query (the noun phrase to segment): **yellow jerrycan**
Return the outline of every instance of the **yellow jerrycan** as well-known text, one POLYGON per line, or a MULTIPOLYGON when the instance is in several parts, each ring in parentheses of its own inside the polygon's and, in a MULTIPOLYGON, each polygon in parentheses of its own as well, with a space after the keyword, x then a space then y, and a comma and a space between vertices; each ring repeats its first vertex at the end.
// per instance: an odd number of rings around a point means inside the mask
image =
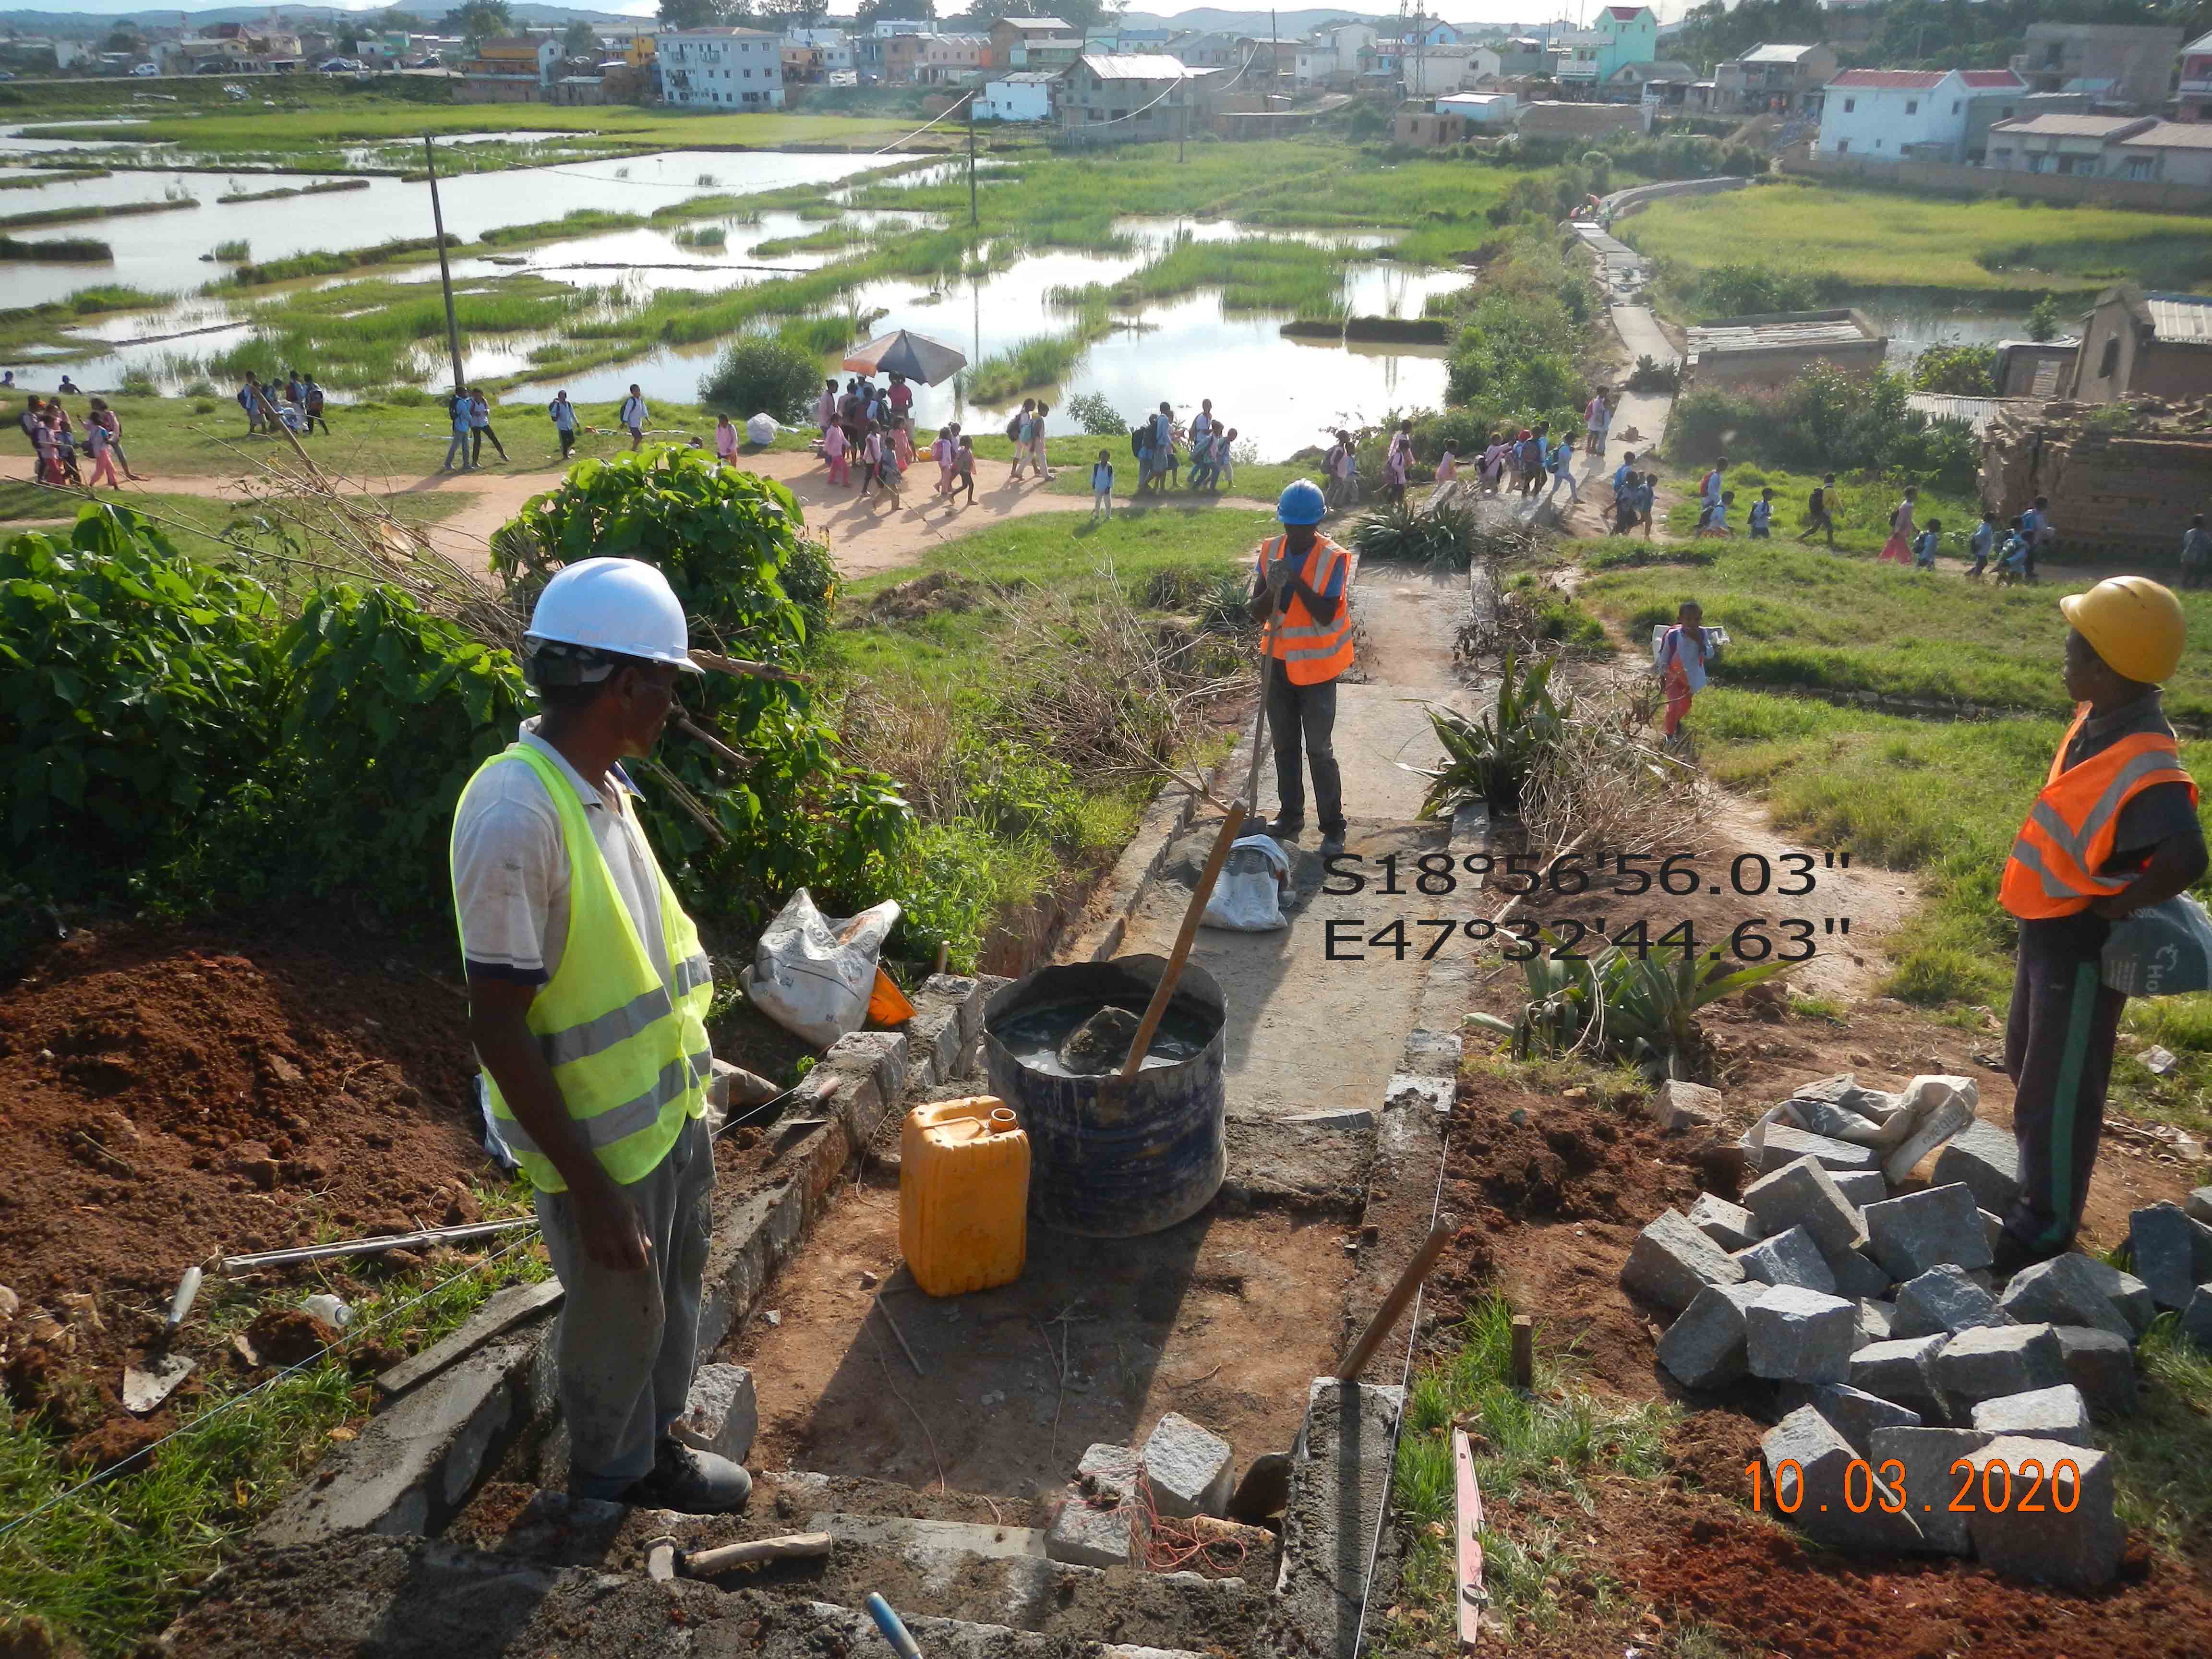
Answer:
POLYGON ((933 1297, 954 1296, 1003 1285, 1020 1277, 1025 1259, 1027 1196, 1030 1163, 1029 1139, 1002 1099, 987 1096, 922 1104, 910 1110, 903 1122, 900 1185, 900 1243, 916 1285, 933 1297))

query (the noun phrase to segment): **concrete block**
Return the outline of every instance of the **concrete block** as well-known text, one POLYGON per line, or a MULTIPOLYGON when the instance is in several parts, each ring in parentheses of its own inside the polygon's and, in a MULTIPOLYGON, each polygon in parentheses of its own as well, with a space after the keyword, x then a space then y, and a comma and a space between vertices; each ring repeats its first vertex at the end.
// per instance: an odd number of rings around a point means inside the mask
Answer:
POLYGON ((1964 1184, 1973 1193, 1978 1207, 2002 1217, 2020 1196, 2019 1149, 2013 1133, 1978 1119, 1960 1130, 1939 1153, 1932 1170, 1931 1185, 1964 1184))
POLYGON ((2090 1444, 2090 1415, 2084 1395, 2071 1383, 1983 1401, 1972 1407, 1972 1427, 1994 1436, 2019 1435, 2057 1440, 2083 1446, 2090 1444))
POLYGON ((2183 1200, 2184 1212, 2191 1218, 2208 1225, 2212 1225, 2212 1185, 2193 1189, 2183 1200))
POLYGON ((520 1382, 539 1345, 527 1334, 489 1345, 407 1393, 364 1425, 355 1440, 326 1454, 319 1474, 331 1478, 301 1483, 256 1534, 256 1540, 273 1546, 323 1543, 339 1532, 369 1531, 390 1534, 425 1533, 446 1521, 469 1495, 491 1454, 520 1416, 520 1382))
POLYGON ((1723 1100, 1719 1091, 1705 1085, 1670 1079, 1659 1084, 1646 1098, 1646 1110, 1664 1133, 1671 1133, 1712 1127, 1721 1121, 1723 1100))
POLYGON ((2145 1281, 2094 1256, 2080 1256, 2092 1280, 2115 1307, 2138 1338, 2147 1328, 2157 1310, 2145 1281))
POLYGON ((1790 1099, 1804 1113, 1816 1133, 1837 1134, 1838 1129, 1820 1127, 1823 1121, 1839 1126, 1883 1122, 1897 1109, 1899 1096, 1857 1085, 1854 1074, 1844 1073, 1808 1084, 1794 1091, 1790 1099))
POLYGON ((1619 1276, 1622 1288, 1676 1311, 1686 1307, 1705 1285, 1737 1284, 1745 1280, 1745 1269, 1678 1212, 1669 1208, 1642 1230, 1619 1276))
POLYGON ((2193 1219, 2178 1205, 2164 1202, 2134 1211, 2130 1217, 2133 1273, 2146 1283, 2158 1308, 2185 1308, 2197 1285, 2212 1279, 2212 1226, 2193 1219))
POLYGON ((1829 1172, 1814 1159, 1806 1157, 1760 1178, 1744 1189, 1742 1203, 1759 1220, 1762 1233, 1769 1236, 1800 1226, 1811 1235, 1821 1252, 1831 1254, 1855 1248, 1866 1237, 1859 1212, 1841 1193, 1829 1172))
POLYGON ((1765 1236, 1765 1231, 1748 1210, 1711 1194, 1702 1194, 1687 1212, 1687 1220, 1726 1252, 1740 1251, 1765 1236))
POLYGON ((926 1064, 939 1082, 957 1076, 963 1039, 961 1026, 963 995, 957 991, 932 988, 932 982, 925 982, 912 999, 915 1012, 901 1028, 908 1037, 909 1066, 918 1071, 926 1064))
POLYGON ((1421 1027, 1409 1032, 1403 1049, 1400 1070, 1412 1074, 1455 1079, 1463 1054, 1463 1039, 1455 1031, 1421 1027))
POLYGON ((1879 1169, 1880 1157, 1877 1149, 1835 1139, 1775 1123, 1766 1128, 1757 1159, 1761 1173, 1771 1173, 1802 1158, 1810 1157, 1829 1170, 1874 1170, 1879 1169))
POLYGON ((1791 1285, 1773 1285, 1746 1310, 1747 1363, 1752 1375, 1772 1379, 1810 1382, 1844 1382, 1849 1377, 1858 1326, 1856 1305, 1839 1297, 1791 1285))
POLYGON ((1919 1548, 1923 1537, 1914 1518, 1901 1509, 1892 1514, 1884 1505, 1899 1505, 1895 1493, 1873 1474, 1874 1491, 1861 1486, 1869 1475, 1861 1473, 1852 1477, 1850 1497, 1867 1500, 1864 1513, 1855 1513, 1845 1492, 1846 1475, 1855 1463, 1866 1467, 1857 1450, 1817 1410, 1808 1406, 1790 1413, 1762 1438, 1761 1449, 1773 1486, 1777 1509, 1790 1514, 1790 1522, 1812 1537, 1837 1548, 1880 1552, 1919 1548))
POLYGON ((1944 1263, 1915 1277, 1899 1287, 1896 1298, 1897 1316, 1892 1329, 1894 1336, 1906 1337, 1940 1334, 1947 1335, 1977 1327, 2005 1325, 2016 1322, 1983 1287, 1970 1279, 1964 1269, 1944 1263))
POLYGON ((1770 1285, 1790 1285, 1832 1296, 1837 1292, 1836 1279, 1810 1233, 1798 1225, 1737 1253, 1735 1258, 1741 1265, 1747 1279, 1770 1285))
POLYGON ((1118 1504, 1109 1506, 1094 1505, 1079 1495, 1070 1496, 1061 1505, 1047 1534, 1046 1551, 1049 1559, 1080 1565, 1104 1568, 1133 1565, 1133 1510, 1118 1504))
POLYGON ((1894 1460, 1905 1471, 1897 1484, 1905 1495, 1907 1510, 1920 1528, 1928 1548, 1962 1557, 1972 1552, 1969 1515, 1948 1508, 1960 1477, 1952 1474, 1952 1464, 1984 1447, 1992 1437, 1968 1429, 1924 1426, 1877 1428, 1871 1436, 1869 1462, 1877 1469, 1894 1460))
MULTIPOLYGON (((1354 1659, 1368 1587, 1368 1560, 1379 1520, 1389 1509, 1392 1449, 1405 1395, 1398 1387, 1340 1383, 1333 1378, 1315 1378, 1310 1384, 1305 1418, 1293 1451, 1290 1498, 1283 1519, 1273 1616, 1280 1633, 1262 1651, 1307 1659, 1354 1659)), ((1376 1571, 1395 1573, 1394 1565, 1379 1562, 1376 1571)))
POLYGON ((1948 1422, 1951 1411, 1936 1380, 1935 1360, 1948 1339, 1938 1334, 1875 1342, 1861 1346, 1853 1353, 1847 1379, 1851 1387, 1915 1410, 1927 1425, 1948 1422))
POLYGON ((1384 1101, 1386 1108, 1403 1110, 1413 1103, 1422 1105, 1438 1121, 1449 1119, 1455 1100, 1455 1082, 1452 1079, 1401 1073, 1391 1075, 1385 1086, 1384 1101))
POLYGON ((1893 1282, 1888 1273, 1857 1249, 1847 1249, 1827 1255, 1826 1260, 1835 1284, 1835 1293, 1852 1301, 1882 1297, 1889 1290, 1893 1282))
POLYGON ((1870 1203, 1882 1201, 1892 1196, 1888 1184, 1877 1170, 1830 1171, 1830 1177, 1844 1200, 1856 1209, 1870 1203))
POLYGON ((1893 1340, 1895 1310, 1894 1303, 1872 1298, 1864 1298, 1858 1302, 1858 1346, 1861 1350, 1871 1344, 1893 1340))
POLYGON ((683 1415, 672 1429, 677 1437, 696 1448, 743 1464, 749 1454, 757 1434, 758 1419, 757 1393, 753 1379, 746 1367, 714 1363, 696 1369, 683 1415))
POLYGON ((1668 1372, 1690 1389, 1717 1388, 1741 1377, 1747 1369, 1746 1309, 1766 1291, 1764 1284, 1747 1283, 1726 1286, 1706 1286, 1675 1319, 1657 1344, 1657 1358, 1668 1372))
POLYGON ((1997 1304, 2020 1323, 2044 1322, 2095 1327, 2131 1340, 2137 1331, 2106 1294, 2104 1279, 2093 1270, 2087 1257, 2069 1252, 2023 1268, 2014 1275, 1997 1304))
POLYGON ((1232 1488, 1233 1454, 1230 1443, 1180 1413, 1168 1413, 1158 1420, 1143 1450, 1144 1470, 1157 1511, 1164 1516, 1183 1517, 1199 1514, 1221 1516, 1232 1488))
POLYGON ((2068 1380, 2082 1393, 2094 1416, 2110 1419, 2131 1413, 2136 1407, 2137 1389, 2132 1345, 2101 1328, 2060 1325, 2054 1327, 2060 1345, 2068 1380))
POLYGON ((2055 1386, 2065 1381, 2063 1356, 2053 1328, 2047 1323, 1966 1329, 1947 1339, 1935 1359, 1935 1381, 1944 1396, 1959 1411, 1985 1400, 2055 1386))
POLYGON ((2043 1438, 2002 1436, 1967 1456, 1977 1474, 1973 1496, 1977 1506, 1969 1519, 1975 1554, 1996 1572, 2078 1589, 2089 1589, 2108 1583, 2117 1575, 2125 1532, 2115 1511, 2114 1470, 2108 1453, 2043 1438), (2019 1506, 2036 1477, 2029 1464, 2041 1469, 2045 1480, 2036 1511, 2019 1506), (1983 1502, 1984 1480, 1987 1480, 1991 1502, 1983 1502), (2005 1474, 1988 1473, 2000 1464, 2005 1474))
POLYGON ((2179 1334, 2206 1354, 2212 1355, 2212 1283, 2196 1286, 2179 1321, 2179 1334))
POLYGON ((1778 1401, 1784 1413, 1809 1405, 1863 1456, 1869 1453, 1873 1432, 1880 1427, 1919 1426, 1923 1421, 1917 1412, 1846 1384, 1809 1385, 1790 1383, 1780 1389, 1778 1401))
POLYGON ((1981 1227, 1979 1212, 1968 1188, 1956 1185, 1924 1189, 1867 1207, 1862 1213, 1868 1230, 1869 1253, 1898 1280, 1909 1280, 1947 1262, 1968 1269, 1988 1267, 1995 1258, 1981 1227))
POLYGON ((902 1109, 908 1080, 908 1045, 903 1033, 886 1031, 862 1031, 848 1034, 830 1048, 815 1074, 830 1079, 830 1094, 824 1103, 843 1123, 854 1145, 866 1146, 886 1116, 902 1109))
POLYGON ((1143 1460, 1135 1449, 1121 1444, 1095 1443, 1086 1449, 1078 1465, 1076 1484, 1085 1494, 1117 1504, 1131 1497, 1136 1491, 1138 1480, 1144 1473, 1143 1460))
MULTIPOLYGON (((921 997, 946 1000, 957 1009, 958 1041, 963 1046, 975 1040, 981 1031, 986 996, 981 981, 976 977, 939 973, 926 979, 921 988, 921 997)), ((922 1006, 920 997, 916 999, 917 1010, 922 1006)))
POLYGON ((1920 1162, 1973 1121, 1978 1085, 1966 1077, 1925 1075, 1914 1077, 1899 1099, 1899 1109, 1924 1113, 1917 1127, 1881 1159, 1881 1170, 1893 1187, 1903 1182, 1920 1162))

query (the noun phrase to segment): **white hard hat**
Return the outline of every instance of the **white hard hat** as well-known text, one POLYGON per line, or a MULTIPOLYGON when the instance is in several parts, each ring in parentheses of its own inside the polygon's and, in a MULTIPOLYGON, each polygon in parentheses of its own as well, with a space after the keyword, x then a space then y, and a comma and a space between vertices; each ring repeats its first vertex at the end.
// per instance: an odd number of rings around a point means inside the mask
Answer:
POLYGON ((595 557, 568 565, 556 574, 540 592, 526 638, 530 641, 562 643, 700 672, 688 655, 688 626, 681 605, 661 570, 649 562, 623 557, 595 557))

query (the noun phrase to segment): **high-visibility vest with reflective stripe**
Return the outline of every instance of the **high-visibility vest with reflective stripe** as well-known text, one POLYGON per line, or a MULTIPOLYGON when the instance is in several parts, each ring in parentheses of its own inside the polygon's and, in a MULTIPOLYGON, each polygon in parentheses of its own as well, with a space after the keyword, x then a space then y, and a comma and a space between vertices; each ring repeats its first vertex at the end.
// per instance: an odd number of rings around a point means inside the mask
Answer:
MULTIPOLYGON (((690 1117, 703 1117, 713 1060, 704 1020, 712 995, 711 969, 691 920, 677 902, 647 843, 640 838, 659 896, 660 927, 673 987, 664 985, 623 903, 573 786, 550 760, 527 744, 516 744, 481 767, 471 787, 493 767, 520 762, 538 774, 558 813, 570 867, 568 933, 558 968, 532 1003, 526 1018, 573 1120, 608 1175, 620 1185, 637 1182, 657 1168, 690 1117)), ((484 1079, 496 1124, 523 1170, 539 1190, 560 1193, 567 1184, 514 1116, 488 1070, 484 1079)))
MULTIPOLYGON (((1311 684, 1334 679, 1351 668, 1354 657, 1348 579, 1340 594, 1340 606, 1333 621, 1318 623, 1295 591, 1276 622, 1273 654, 1284 664, 1284 672, 1293 684, 1311 684)), ((1317 534, 1299 574, 1308 587, 1323 592, 1339 565, 1348 564, 1348 555, 1328 537, 1317 534)), ((1258 557, 1263 578, 1269 564, 1280 555, 1286 538, 1276 537, 1262 544, 1258 557)))
POLYGON ((2002 875, 1999 902, 2014 915, 2027 919, 2046 919, 2080 912, 2100 897, 2124 890, 2134 876, 2098 874, 2113 854, 2121 810, 2134 795, 2154 785, 2179 782, 2188 786, 2193 804, 2198 792, 2179 763, 2177 744, 2164 733, 2139 733, 2125 738, 2069 769, 2063 765, 2067 750, 2089 714, 2087 704, 2081 707, 2054 757, 2047 781, 2021 830, 2002 875))

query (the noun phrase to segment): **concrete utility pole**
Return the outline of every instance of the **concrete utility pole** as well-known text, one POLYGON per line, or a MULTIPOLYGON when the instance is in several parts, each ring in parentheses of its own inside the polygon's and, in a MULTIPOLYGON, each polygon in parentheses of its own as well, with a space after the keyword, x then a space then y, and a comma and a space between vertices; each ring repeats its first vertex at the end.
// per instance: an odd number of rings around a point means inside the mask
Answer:
POLYGON ((457 324, 434 162, 434 153, 431 135, 424 134, 426 161, 433 210, 438 254, 455 392, 459 393, 465 385, 457 324))
POLYGON ((968 179, 970 198, 970 213, 971 228, 979 225, 975 167, 975 102, 977 92, 972 88, 967 103, 967 136, 968 179))

